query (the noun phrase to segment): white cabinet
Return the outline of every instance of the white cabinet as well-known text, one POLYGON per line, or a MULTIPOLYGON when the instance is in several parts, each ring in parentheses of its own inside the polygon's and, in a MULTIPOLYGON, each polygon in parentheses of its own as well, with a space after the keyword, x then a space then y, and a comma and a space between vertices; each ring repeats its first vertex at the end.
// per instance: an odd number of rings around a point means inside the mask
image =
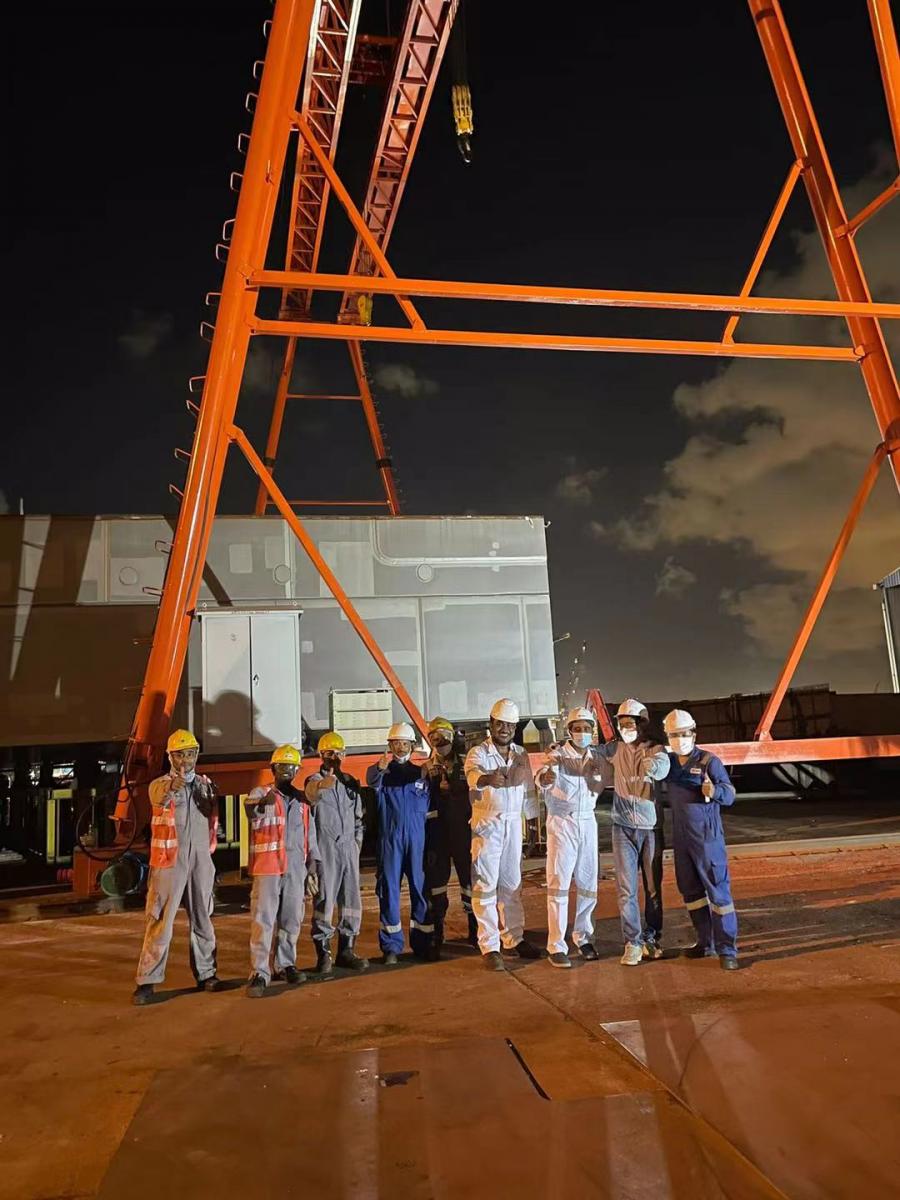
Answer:
POLYGON ((301 744, 299 645, 299 612, 291 610, 242 612, 233 610, 226 612, 203 612, 200 617, 202 665, 203 751, 224 753, 255 752, 286 743, 301 744))

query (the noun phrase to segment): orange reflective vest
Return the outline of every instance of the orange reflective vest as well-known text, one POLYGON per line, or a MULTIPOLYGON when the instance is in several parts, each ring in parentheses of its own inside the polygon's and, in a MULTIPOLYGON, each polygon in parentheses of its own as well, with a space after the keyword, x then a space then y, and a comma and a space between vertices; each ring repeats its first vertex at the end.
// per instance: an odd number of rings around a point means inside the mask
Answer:
MULTIPOLYGON (((169 868, 175 865, 178 852, 178 839, 175 815, 175 796, 170 787, 171 775, 165 775, 153 781, 149 789, 151 812, 150 867, 155 868, 169 868)), ((210 833, 209 850, 212 855, 217 848, 217 812, 215 806, 208 818, 210 833)), ((212 787, 209 777, 197 775, 196 780, 212 787)))
MULTIPOLYGON (((285 843, 286 808, 283 797, 273 783, 263 795, 268 796, 275 792, 275 804, 265 804, 257 802, 259 812, 252 808, 248 813, 250 838, 249 843, 248 872, 250 876, 273 875, 283 875, 288 867, 285 843)), ((301 803, 304 834, 304 859, 309 854, 309 805, 301 803)))

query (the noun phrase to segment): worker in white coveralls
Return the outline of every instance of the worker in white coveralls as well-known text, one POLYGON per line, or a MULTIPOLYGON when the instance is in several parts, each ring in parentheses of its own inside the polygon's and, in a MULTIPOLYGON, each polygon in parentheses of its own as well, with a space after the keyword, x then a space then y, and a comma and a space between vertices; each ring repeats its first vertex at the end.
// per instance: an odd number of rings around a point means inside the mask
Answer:
POLYGON ((273 977, 294 986, 304 983, 307 976, 296 968, 297 945, 303 919, 305 895, 315 896, 318 890, 319 861, 315 823, 303 791, 294 787, 293 781, 301 763, 301 754, 295 746, 287 744, 274 749, 270 763, 273 779, 269 785, 253 789, 244 802, 249 831, 248 871, 252 879, 250 944, 251 973, 247 993, 250 998, 262 998, 273 977))
POLYGON ((190 924, 190 961, 199 991, 217 991, 222 986, 216 974, 216 939, 211 919, 215 873, 212 857, 217 841, 218 806, 215 788, 208 777, 195 773, 200 744, 189 730, 174 730, 167 742, 170 770, 150 783, 151 826, 150 869, 146 903, 146 925, 132 1002, 140 1006, 152 1001, 154 986, 163 982, 176 915, 183 899, 190 924))
POLYGON ((542 957, 542 951, 524 939, 524 911, 521 898, 522 818, 536 819, 539 809, 533 775, 527 752, 513 741, 519 721, 519 709, 513 700, 504 697, 491 708, 488 737, 470 750, 466 758, 465 769, 472 805, 472 902, 478 925, 478 944, 487 970, 505 970, 500 947, 527 960, 542 957))
POLYGON ((317 950, 317 972, 322 976, 331 974, 335 961, 332 950, 334 908, 339 910, 338 925, 337 966, 356 971, 368 970, 369 960, 357 955, 354 948, 361 927, 362 907, 360 887, 359 859, 364 833, 364 809, 359 781, 341 770, 346 743, 340 734, 329 730, 320 737, 317 747, 322 767, 307 780, 306 794, 313 806, 320 862, 319 887, 312 922, 312 934, 317 950))
POLYGON ((566 941, 570 887, 574 881, 576 891, 573 941, 584 959, 596 960, 598 955, 593 943, 593 914, 597 900, 598 876, 598 834, 595 813, 597 795, 604 787, 598 764, 591 750, 595 727, 593 714, 585 708, 575 708, 569 712, 566 723, 567 739, 547 753, 547 764, 537 777, 546 807, 547 858, 546 863, 549 962, 553 967, 571 968, 566 941))

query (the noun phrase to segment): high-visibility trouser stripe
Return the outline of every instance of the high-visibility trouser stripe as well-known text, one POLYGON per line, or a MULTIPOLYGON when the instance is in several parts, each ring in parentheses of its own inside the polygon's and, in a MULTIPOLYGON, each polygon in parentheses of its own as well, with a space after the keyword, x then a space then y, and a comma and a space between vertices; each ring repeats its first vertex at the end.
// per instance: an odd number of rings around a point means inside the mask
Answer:
POLYGON ((548 889, 547 892, 548 896, 558 899, 567 899, 569 893, 568 889, 548 889))
POLYGON ((277 841, 273 842, 256 844, 251 843, 250 849, 252 853, 256 854, 273 851, 277 851, 280 847, 281 843, 277 841))
POLYGON ((178 844, 177 839, 164 840, 166 839, 151 839, 151 848, 161 848, 166 849, 176 847, 178 844))
POLYGON ((489 891, 484 891, 474 890, 472 894, 472 899, 474 903, 484 902, 490 900, 495 899, 497 895, 497 888, 489 891))
POLYGON ((587 899, 596 899, 598 894, 596 890, 592 891, 576 889, 576 896, 587 899))
POLYGON ((713 903, 710 903, 711 910, 722 916, 735 912, 735 907, 733 903, 722 906, 717 905, 713 903))
POLYGON ((686 903, 686 909, 689 911, 700 909, 700 908, 709 906, 709 901, 707 897, 701 897, 703 898, 686 903))
POLYGON ((460 887, 461 896, 471 898, 473 894, 471 888, 460 887))
POLYGON ((340 910, 343 917, 358 917, 362 915, 362 909, 344 907, 340 910))
POLYGON ((448 885, 438 887, 434 887, 430 889, 432 895, 437 895, 446 894, 448 891, 448 885))
POLYGON ((434 924, 425 924, 410 920, 410 927, 426 933, 434 933, 434 924))
POLYGON ((380 928, 387 933, 397 933, 402 932, 402 925, 400 924, 392 925, 382 922, 380 928))
POLYGON ((438 815, 438 810, 431 810, 426 813, 426 819, 435 819, 438 815))

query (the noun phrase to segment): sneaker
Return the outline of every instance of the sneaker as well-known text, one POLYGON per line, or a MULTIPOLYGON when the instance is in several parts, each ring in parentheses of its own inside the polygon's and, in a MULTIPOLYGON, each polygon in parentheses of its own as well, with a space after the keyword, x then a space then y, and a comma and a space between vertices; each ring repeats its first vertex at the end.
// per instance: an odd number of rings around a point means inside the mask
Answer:
POLYGON ((248 983, 247 992, 248 997, 253 998, 260 998, 264 995, 267 985, 266 979, 259 974, 255 974, 248 983))
POLYGON ((711 956, 713 952, 709 946, 697 943, 686 948, 682 952, 683 956, 688 958, 697 959, 711 956))
POLYGON ((132 1004, 139 1006, 149 1004, 153 1001, 154 987, 152 984, 137 985, 132 996, 132 1004))
POLYGON ((205 992, 217 992, 223 989, 223 982, 215 975, 197 982, 197 990, 205 992))
POLYGON ((642 948, 642 954, 644 958, 655 960, 663 958, 664 954, 663 949, 659 943, 654 940, 649 942, 645 942, 642 948))
POLYGON ((498 951, 487 952, 483 957, 483 962, 486 969, 490 971, 505 971, 505 966, 502 956, 498 951))
POLYGON ((643 950, 642 946, 628 943, 620 960, 621 965, 632 966, 638 965, 642 962, 643 954, 643 950))
POLYGON ((549 955, 549 962, 551 966, 566 969, 570 969, 572 965, 570 960, 567 954, 560 952, 556 952, 549 955))
POLYGON ((724 970, 739 970, 739 963, 737 957, 733 955, 719 955, 720 967, 724 970))
POLYGON ((398 956, 395 952, 389 951, 388 952, 384 952, 382 961, 384 966, 390 966, 397 965, 399 961, 398 956))
POLYGON ((538 947, 523 939, 514 947, 514 951, 521 959, 534 960, 539 959, 543 957, 543 951, 538 947))
POLYGON ((579 948, 580 953, 583 958, 588 961, 594 961, 600 958, 595 948, 590 942, 587 942, 582 944, 579 948))

